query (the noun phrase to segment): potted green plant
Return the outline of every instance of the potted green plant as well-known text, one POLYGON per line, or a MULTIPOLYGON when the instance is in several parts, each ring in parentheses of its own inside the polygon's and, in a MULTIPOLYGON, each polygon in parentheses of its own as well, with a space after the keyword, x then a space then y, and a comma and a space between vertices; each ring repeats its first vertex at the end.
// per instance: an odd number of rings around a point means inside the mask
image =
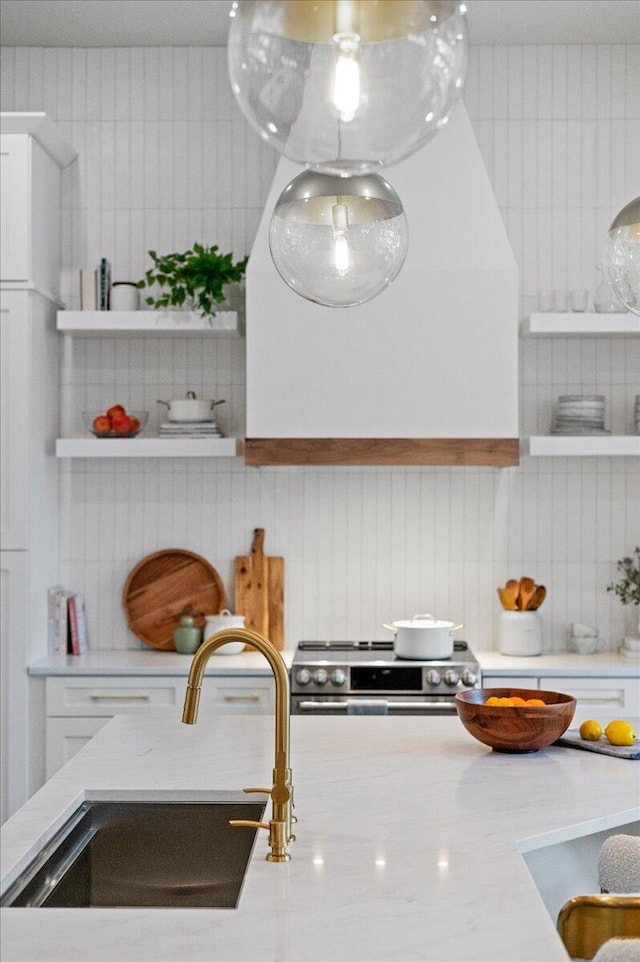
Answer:
MULTIPOLYGON (((640 614, 640 547, 636 547, 631 557, 624 557, 617 562, 617 570, 622 574, 622 578, 617 582, 611 584, 607 587, 607 591, 613 591, 622 601, 623 605, 632 604, 637 606, 640 614)), ((625 647, 629 650, 640 650, 640 638, 635 639, 625 638, 625 647)), ((638 629, 640 635, 640 617, 638 629)))
POLYGON ((147 304, 157 309, 174 308, 193 309, 205 316, 213 314, 215 307, 226 300, 225 286, 242 280, 245 274, 248 257, 234 263, 232 253, 221 254, 216 244, 210 247, 195 242, 192 248, 184 252, 159 255, 154 251, 148 251, 155 266, 146 271, 144 279, 138 282, 138 289, 158 285, 163 291, 158 297, 149 296, 145 299, 147 304))

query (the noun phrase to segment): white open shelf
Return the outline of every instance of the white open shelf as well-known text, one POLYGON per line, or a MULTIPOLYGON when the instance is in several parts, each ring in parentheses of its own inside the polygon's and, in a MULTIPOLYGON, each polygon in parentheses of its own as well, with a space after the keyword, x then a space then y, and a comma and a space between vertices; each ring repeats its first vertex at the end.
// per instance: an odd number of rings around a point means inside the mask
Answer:
POLYGON ((640 317, 630 313, 534 313, 523 321, 521 330, 522 336, 562 337, 573 336, 627 336, 640 334, 640 317))
POLYGON ((211 334, 237 337, 242 335, 238 313, 234 311, 221 311, 209 317, 204 317, 197 313, 186 311, 160 311, 140 310, 138 311, 58 311, 57 316, 57 329, 62 333, 87 336, 113 333, 128 334, 211 334))
POLYGON ((564 436, 553 435, 549 436, 532 436, 525 440, 523 453, 532 456, 579 456, 583 457, 600 456, 640 456, 640 436, 601 436, 564 436))
POLYGON ((234 457, 242 453, 242 442, 235 438, 96 438, 64 438, 56 440, 56 456, 60 458, 122 458, 143 457, 147 458, 168 457, 234 457))

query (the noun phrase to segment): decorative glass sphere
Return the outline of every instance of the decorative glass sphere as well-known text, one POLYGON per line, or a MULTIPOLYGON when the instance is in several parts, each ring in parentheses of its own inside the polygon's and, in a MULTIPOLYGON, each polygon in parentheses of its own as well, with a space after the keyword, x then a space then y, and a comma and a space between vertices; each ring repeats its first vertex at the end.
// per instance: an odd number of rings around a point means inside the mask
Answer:
POLYGON ((640 317, 640 197, 637 197, 623 208, 612 223, 609 232, 604 264, 610 286, 625 307, 640 317))
POLYGON ((340 176, 307 169, 289 183, 278 199, 271 219, 269 239, 271 255, 279 274, 291 289, 308 300, 331 307, 350 307, 367 302, 381 292, 398 274, 404 262, 408 244, 408 227, 401 201, 391 186, 378 173, 340 176))
POLYGON ((401 161, 424 145, 448 120, 448 115, 463 86, 466 67, 468 40, 464 4, 445 0, 235 0, 228 44, 229 75, 233 92, 247 119, 269 144, 294 161, 334 173, 363 172, 401 161))

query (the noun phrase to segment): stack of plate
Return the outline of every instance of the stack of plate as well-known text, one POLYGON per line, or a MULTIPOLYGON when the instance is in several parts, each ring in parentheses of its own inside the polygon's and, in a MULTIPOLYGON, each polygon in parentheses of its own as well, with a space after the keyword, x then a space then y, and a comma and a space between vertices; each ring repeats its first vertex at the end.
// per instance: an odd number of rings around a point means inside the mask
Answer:
POLYGON ((640 395, 636 395, 635 400, 634 416, 635 430, 636 434, 640 435, 640 395))
POLYGON ((551 434, 574 435, 588 435, 611 434, 604 426, 605 408, 605 397, 600 395, 567 395, 559 397, 556 406, 555 417, 551 429, 551 434))
POLYGON ((164 422, 160 424, 159 431, 159 437, 225 437, 215 421, 198 421, 190 422, 182 421, 180 422, 164 422))

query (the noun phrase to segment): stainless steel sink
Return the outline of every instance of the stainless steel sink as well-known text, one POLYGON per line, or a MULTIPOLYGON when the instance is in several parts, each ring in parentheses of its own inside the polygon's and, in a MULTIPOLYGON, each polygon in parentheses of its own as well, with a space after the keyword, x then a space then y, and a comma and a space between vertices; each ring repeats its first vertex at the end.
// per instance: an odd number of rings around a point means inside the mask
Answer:
POLYGON ((255 839, 256 828, 229 826, 229 819, 248 819, 260 821, 265 807, 264 802, 180 802, 96 801, 83 804, 1 898, 0 905, 17 907, 132 907, 136 906, 231 908, 236 907, 255 839))

